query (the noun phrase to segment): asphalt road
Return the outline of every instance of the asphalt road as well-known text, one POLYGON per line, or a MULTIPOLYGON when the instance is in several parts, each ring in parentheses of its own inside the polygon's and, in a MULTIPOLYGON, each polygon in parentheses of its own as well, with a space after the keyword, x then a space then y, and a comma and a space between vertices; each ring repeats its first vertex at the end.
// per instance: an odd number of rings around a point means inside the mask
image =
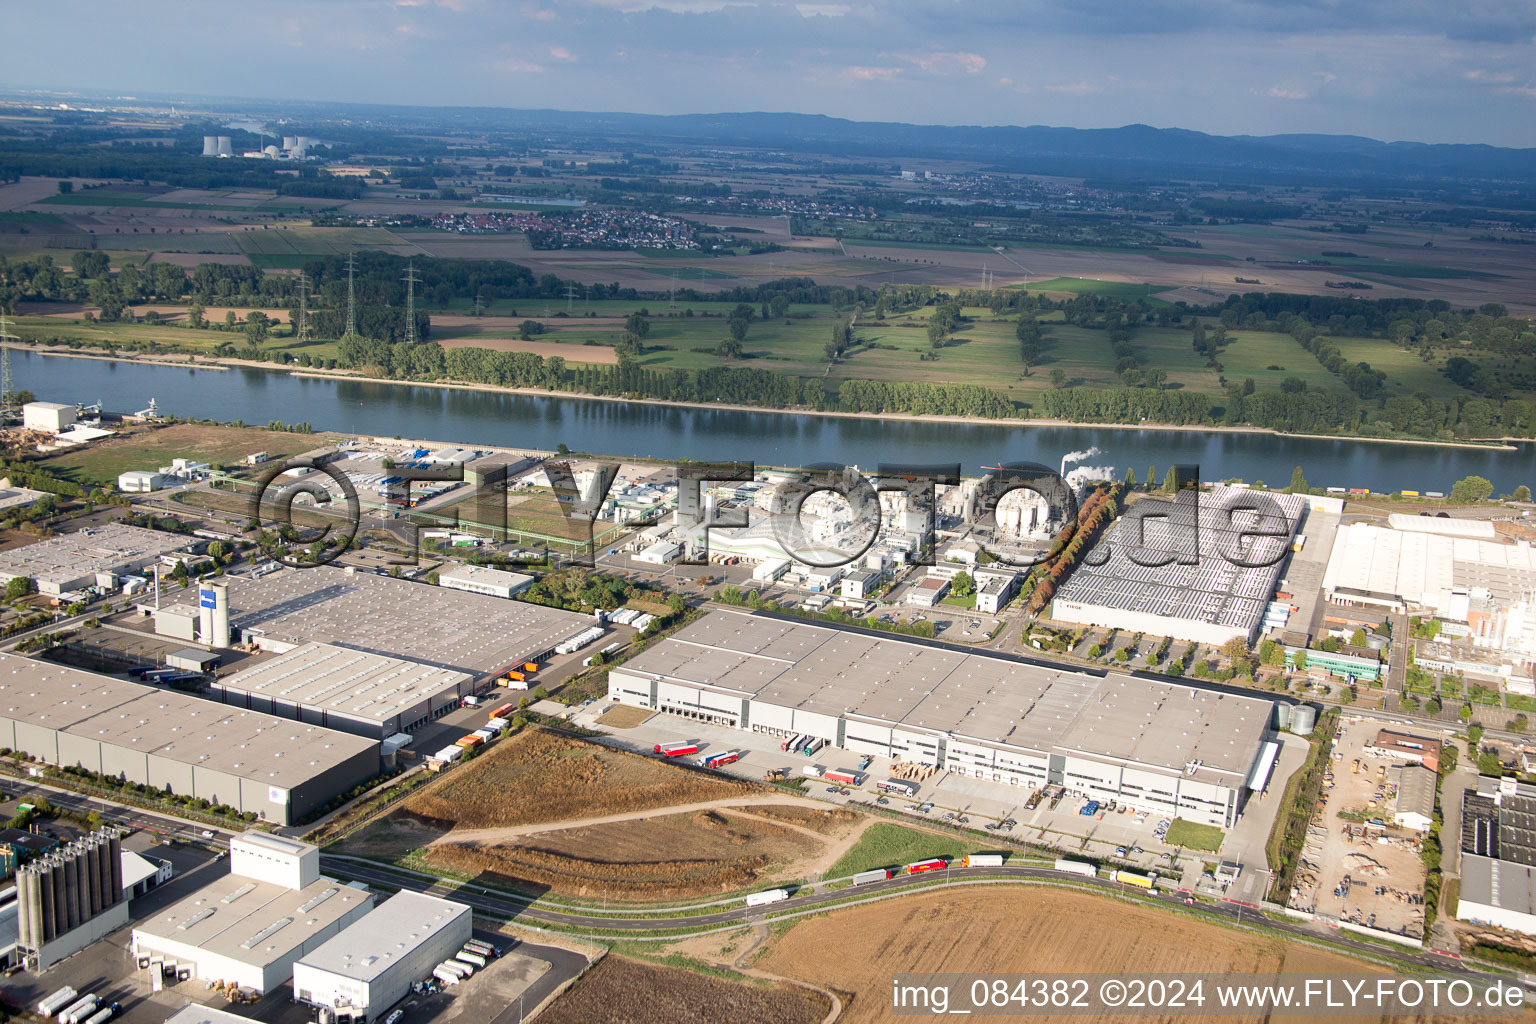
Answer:
MULTIPOLYGON (((684 926, 694 927, 700 932, 724 926, 749 924, 763 917, 764 911, 752 912, 743 906, 724 911, 672 919, 651 917, 625 919, 531 907, 513 900, 457 888, 454 884, 402 875, 349 862, 339 864, 333 861, 326 870, 330 873, 390 887, 403 887, 463 902, 489 914, 516 920, 616 932, 632 931, 638 933, 684 926)), ((1039 867, 1007 866, 999 868, 951 868, 945 875, 958 881, 1001 877, 1026 882, 1070 881, 1112 892, 1128 892, 1125 886, 1105 880, 1093 879, 1039 867)), ((1363 953, 1437 971, 1493 978, 1447 956, 1427 952, 1419 953, 1397 952, 1382 946, 1353 940, 1341 931, 1329 937, 1331 942, 1354 947, 1363 953)), ((770 905, 770 912, 810 910, 848 898, 855 891, 847 888, 798 896, 770 905)), ((1201 903, 1201 913, 1240 923, 1244 917, 1252 918, 1259 912, 1242 904, 1224 903, 1201 903)), ((856 894, 863 896, 898 890, 909 884, 912 876, 899 875, 891 879, 858 886, 856 894)), ((1264 928, 1285 933, 1302 940, 1317 940, 1317 933, 1298 924, 1266 919, 1264 928)), ((1171 895, 1160 898, 1172 904, 1178 898, 1171 895)), ((919 893, 933 891, 926 886, 913 891, 919 893)))

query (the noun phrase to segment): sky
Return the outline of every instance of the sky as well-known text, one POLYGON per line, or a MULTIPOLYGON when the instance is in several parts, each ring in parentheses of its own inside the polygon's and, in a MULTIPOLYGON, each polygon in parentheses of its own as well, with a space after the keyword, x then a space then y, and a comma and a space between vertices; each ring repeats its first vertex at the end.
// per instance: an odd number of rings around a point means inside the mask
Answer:
POLYGON ((332 0, 50 0, 38 4, 13 0, 4 8, 10 46, 0 78, 10 87, 84 91, 660 113, 791 111, 876 121, 947 124, 1044 124, 1092 128, 1138 123, 1231 135, 1312 132, 1363 135, 1378 139, 1536 146, 1536 2, 1529 0, 830 0, 332 0))

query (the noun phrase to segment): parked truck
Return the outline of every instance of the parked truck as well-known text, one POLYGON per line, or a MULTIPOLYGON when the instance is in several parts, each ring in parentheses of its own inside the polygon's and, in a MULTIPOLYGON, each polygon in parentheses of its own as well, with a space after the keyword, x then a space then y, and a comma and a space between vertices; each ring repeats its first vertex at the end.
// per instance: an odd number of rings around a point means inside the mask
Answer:
POLYGON ((79 993, 73 987, 65 986, 46 997, 37 1004, 37 1013, 44 1018, 49 1018, 74 1002, 79 998, 79 993))
POLYGON ((462 949, 455 955, 455 959, 462 961, 477 969, 484 969, 487 964, 486 958, 482 955, 473 951, 462 949))
POLYGON ((461 980, 458 974, 441 965, 433 969, 433 976, 446 986, 457 985, 461 980))
POLYGON ((822 776, 829 781, 851 786, 861 785, 863 778, 857 771, 846 769, 829 769, 822 776))
POLYGON ((700 748, 697 741, 681 741, 672 743, 658 744, 654 745, 654 754, 669 758, 698 753, 700 748))
POLYGON ((803 737, 797 734, 788 738, 781 742, 781 751, 790 751, 796 748, 803 737))
POLYGON ((783 888, 779 888, 751 894, 746 897, 745 902, 747 907, 758 907, 790 899, 790 890, 783 888))
POLYGON ((702 761, 703 767, 714 768, 721 768, 739 760, 744 752, 737 750, 732 750, 706 756, 702 761))

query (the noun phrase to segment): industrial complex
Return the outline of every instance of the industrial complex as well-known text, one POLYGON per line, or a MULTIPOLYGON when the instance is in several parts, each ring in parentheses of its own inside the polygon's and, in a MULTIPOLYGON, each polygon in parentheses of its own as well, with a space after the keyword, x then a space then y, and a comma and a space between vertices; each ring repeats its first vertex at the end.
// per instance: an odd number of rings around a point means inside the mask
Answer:
POLYGON ((1248 790, 1266 780, 1275 749, 1265 743, 1273 713, 1273 702, 1158 681, 1077 671, 735 612, 715 611, 609 673, 610 699, 700 720, 778 735, 809 734, 851 751, 931 765, 989 781, 1034 788, 1057 785, 1202 822, 1229 827, 1236 822, 1248 790))
POLYGON ((189 551, 198 541, 193 538, 116 523, 110 523, 44 539, 21 547, 0 551, 0 585, 22 576, 34 580, 39 593, 51 596, 98 585, 109 592, 117 590, 120 575, 133 574, 167 556, 189 551))

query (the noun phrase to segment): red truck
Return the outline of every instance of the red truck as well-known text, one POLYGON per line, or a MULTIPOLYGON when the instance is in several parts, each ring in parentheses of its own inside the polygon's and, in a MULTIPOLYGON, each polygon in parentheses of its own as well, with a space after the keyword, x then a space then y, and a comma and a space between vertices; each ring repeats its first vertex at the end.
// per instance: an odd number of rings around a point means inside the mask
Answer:
POLYGON ((934 859, 912 863, 907 865, 907 873, 912 874, 944 869, 948 866, 946 860, 942 858, 936 858, 934 859))
POLYGON ((671 743, 654 745, 654 753, 668 758, 697 753, 700 749, 697 741, 683 741, 671 743))
POLYGON ((844 769, 830 769, 825 772, 823 776, 826 780, 848 786, 859 786, 864 778, 856 771, 844 769))

